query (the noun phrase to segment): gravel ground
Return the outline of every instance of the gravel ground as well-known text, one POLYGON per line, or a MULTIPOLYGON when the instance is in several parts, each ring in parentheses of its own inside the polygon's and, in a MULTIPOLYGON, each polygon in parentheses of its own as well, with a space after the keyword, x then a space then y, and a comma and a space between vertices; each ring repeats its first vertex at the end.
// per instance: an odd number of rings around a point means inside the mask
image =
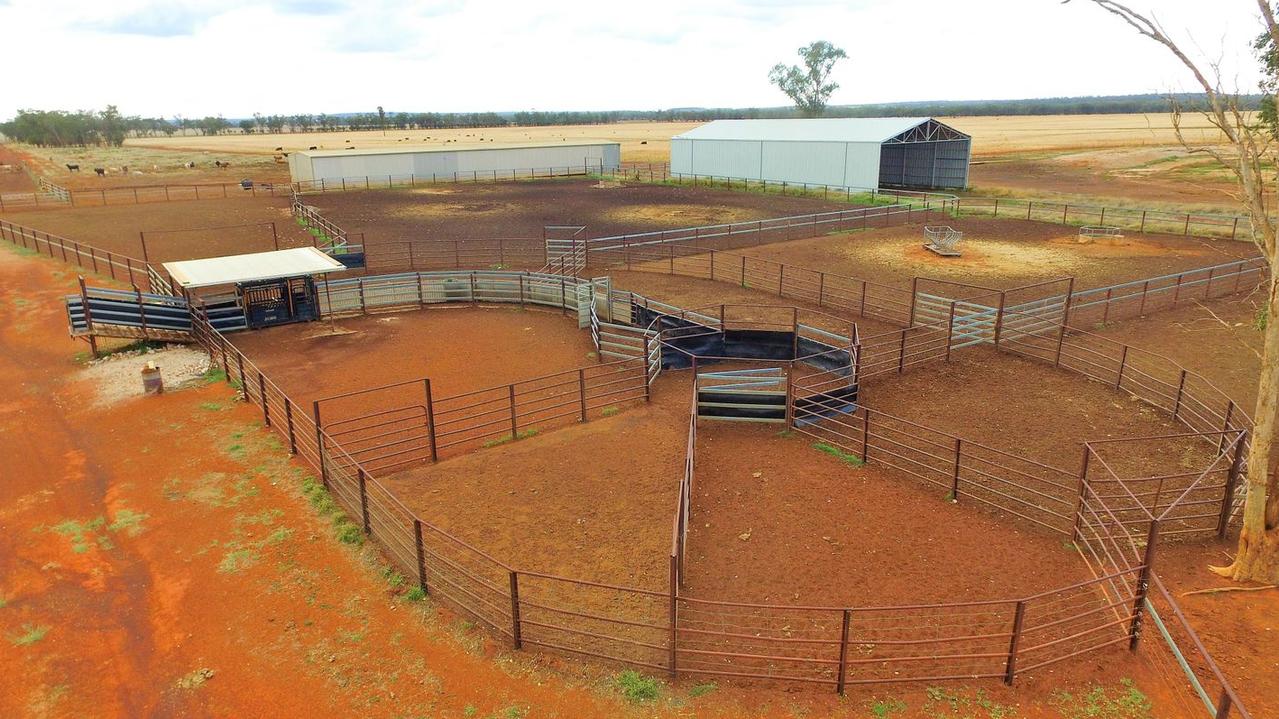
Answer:
POLYGON ((166 391, 172 391, 186 386, 199 379, 209 369, 208 354, 182 345, 166 345, 159 348, 117 353, 90 362, 81 374, 81 378, 95 383, 98 407, 110 405, 143 395, 141 371, 148 362, 154 362, 160 369, 166 391))

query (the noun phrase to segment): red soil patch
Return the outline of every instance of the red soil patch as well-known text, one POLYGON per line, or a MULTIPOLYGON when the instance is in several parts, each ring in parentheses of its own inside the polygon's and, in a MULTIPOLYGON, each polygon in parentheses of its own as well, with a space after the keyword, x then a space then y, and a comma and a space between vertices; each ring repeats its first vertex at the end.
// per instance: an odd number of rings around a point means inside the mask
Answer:
MULTIPOLYGON (((235 334, 229 338, 291 397, 309 407, 313 399, 430 377, 435 398, 447 397, 576 368, 595 362, 589 355, 594 349, 588 330, 577 329, 576 317, 551 312, 513 308, 461 306, 372 315, 320 323, 305 323, 235 334)), ((341 413, 358 413, 394 402, 394 398, 378 392, 360 400, 340 402, 341 413)), ((414 386, 395 391, 420 397, 423 388, 414 386)))

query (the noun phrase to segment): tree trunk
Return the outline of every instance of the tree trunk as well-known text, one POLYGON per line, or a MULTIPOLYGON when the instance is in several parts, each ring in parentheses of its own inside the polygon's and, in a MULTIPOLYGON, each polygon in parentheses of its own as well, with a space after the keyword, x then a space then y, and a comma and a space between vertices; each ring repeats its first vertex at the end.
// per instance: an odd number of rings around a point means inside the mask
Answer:
POLYGON ((1279 476, 1271 472, 1269 464, 1279 413, 1279 283, 1279 263, 1271 262, 1266 324, 1257 400, 1249 453, 1247 494, 1237 556, 1231 566, 1213 569, 1219 573, 1235 580, 1279 583, 1279 476))

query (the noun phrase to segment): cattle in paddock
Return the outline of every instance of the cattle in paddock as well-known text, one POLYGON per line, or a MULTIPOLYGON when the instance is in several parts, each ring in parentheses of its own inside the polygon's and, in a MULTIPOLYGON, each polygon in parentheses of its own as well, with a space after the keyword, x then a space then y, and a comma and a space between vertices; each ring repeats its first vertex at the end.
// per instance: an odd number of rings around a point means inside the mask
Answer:
POLYGON ((316 150, 319 148, 316 146, 311 146, 307 149, 310 150, 316 150))
POLYGON ((277 154, 272 156, 275 163, 281 163, 285 162, 284 156, 279 154, 277 154))
POLYGON ((274 148, 275 151, 278 152, 283 150, 282 146, 281 146, 274 148))
POLYGON ((80 170, 80 166, 77 164, 66 164, 67 170, 71 172, 77 172, 80 170))
POLYGON ((104 168, 98 167, 93 169, 98 177, 104 177, 106 173, 106 169, 104 168))
POLYGON ((189 161, 185 163, 182 166, 188 169, 193 169, 196 165, 197 164, 193 161, 189 161))
POLYGON ((231 164, 230 162, 226 162, 218 160, 215 160, 215 166, 219 168, 229 168, 231 164))

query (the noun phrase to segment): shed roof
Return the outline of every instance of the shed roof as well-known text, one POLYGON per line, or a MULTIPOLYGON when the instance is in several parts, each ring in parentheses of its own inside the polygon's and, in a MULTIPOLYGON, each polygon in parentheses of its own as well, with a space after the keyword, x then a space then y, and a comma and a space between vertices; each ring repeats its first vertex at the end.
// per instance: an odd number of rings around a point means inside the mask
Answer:
POLYGON ((347 269, 341 263, 313 246, 293 249, 163 263, 164 267, 171 277, 182 287, 189 289, 279 278, 321 274, 347 269))
POLYGON ((783 141, 850 142, 884 142, 931 120, 927 117, 891 117, 887 118, 827 118, 803 119, 715 120, 676 136, 672 139, 715 140, 783 141))
POLYGON ((489 150, 529 149, 554 147, 559 148, 584 147, 593 147, 605 145, 619 145, 618 141, 575 141, 573 142, 551 142, 510 144, 488 143, 442 143, 426 146, 415 146, 406 143, 394 146, 371 147, 366 149, 332 149, 297 151, 293 154, 310 158, 333 157, 337 156, 350 157, 369 155, 390 155, 489 150))

